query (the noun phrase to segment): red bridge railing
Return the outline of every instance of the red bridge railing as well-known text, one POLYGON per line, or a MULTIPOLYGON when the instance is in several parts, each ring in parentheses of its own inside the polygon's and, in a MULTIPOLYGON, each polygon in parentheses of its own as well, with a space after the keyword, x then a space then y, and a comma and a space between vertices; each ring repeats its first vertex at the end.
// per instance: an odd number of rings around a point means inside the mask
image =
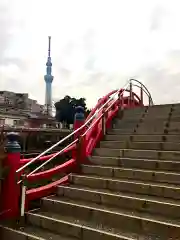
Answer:
MULTIPOLYGON (((116 90, 111 92, 99 100, 95 107, 84 122, 83 115, 81 111, 76 115, 81 117, 76 119, 75 125, 75 130, 63 139, 58 142, 36 157, 29 159, 20 159, 20 152, 17 151, 8 153, 7 163, 12 168, 4 182, 8 188, 9 189, 4 188, 2 192, 2 208, 0 212, 7 213, 0 215, 0 218, 9 218, 18 217, 19 215, 24 216, 25 210, 28 210, 29 204, 32 200, 38 199, 53 193, 59 184, 66 184, 68 181, 68 175, 73 172, 78 172, 80 163, 88 163, 88 157, 91 156, 93 150, 105 134, 107 129, 111 127, 111 121, 118 114, 119 109, 132 108, 144 105, 144 92, 148 98, 147 105, 152 105, 153 103, 151 95, 145 86, 137 80, 131 78, 123 89, 116 90), (62 164, 47 170, 39 171, 56 157, 68 152, 72 150, 72 159, 69 160, 62 164), (65 176, 47 185, 31 189, 27 189, 27 183, 32 182, 36 182, 37 180, 50 178, 57 173, 63 173, 65 176), (44 156, 53 149, 74 135, 74 141, 63 149, 55 153, 44 156), (25 170, 35 162, 41 162, 41 164, 35 169, 28 173, 25 170), (138 95, 134 90, 134 88, 140 88, 140 92, 138 95)), ((12 138, 11 144, 14 140, 12 138)))

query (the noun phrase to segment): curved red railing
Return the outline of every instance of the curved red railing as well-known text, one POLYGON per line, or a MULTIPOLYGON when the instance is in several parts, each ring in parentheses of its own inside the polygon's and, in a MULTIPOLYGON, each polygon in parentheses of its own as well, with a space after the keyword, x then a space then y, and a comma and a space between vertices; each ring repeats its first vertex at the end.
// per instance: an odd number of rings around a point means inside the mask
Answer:
POLYGON ((153 104, 151 95, 150 94, 145 86, 137 80, 132 79, 128 82, 126 87, 121 89, 112 91, 108 94, 99 100, 95 107, 88 116, 85 122, 85 124, 45 151, 38 156, 34 158, 28 159, 21 159, 21 164, 25 166, 23 166, 17 170, 17 174, 23 174, 26 167, 39 160, 43 162, 42 164, 30 173, 26 174, 23 178, 23 182, 27 181, 32 182, 41 179, 51 178, 54 174, 59 173, 63 173, 67 175, 59 180, 45 186, 40 187, 32 189, 26 191, 26 203, 28 204, 29 201, 40 198, 49 194, 53 192, 57 185, 64 184, 68 182, 68 175, 69 173, 78 171, 78 166, 80 163, 84 163, 91 154, 93 150, 103 137, 104 133, 104 129, 110 128, 112 119, 117 115, 119 108, 131 108, 143 105, 143 92, 147 95, 149 100, 148 105, 153 104), (45 170, 46 171, 36 172, 40 169, 53 159, 53 158, 62 154, 71 151, 76 151, 76 155, 71 159, 64 163, 51 169, 45 170), (44 155, 69 138, 75 135, 81 131, 81 136, 75 140, 59 152, 44 156, 44 155), (140 98, 132 89, 133 85, 140 88, 140 98), (125 93, 129 95, 125 97, 125 93))
MULTIPOLYGON (((93 116, 100 106, 104 104, 112 94, 113 94, 117 91, 119 91, 117 90, 115 91, 113 91, 108 94, 99 100, 97 104, 94 109, 92 109, 86 120, 87 121, 93 116)), ((45 161, 54 156, 54 153, 44 156, 40 157, 39 160, 41 161, 45 161)), ((24 165, 33 159, 33 158, 24 158, 20 160, 20 165, 22 166, 24 165)), ((71 151, 75 149, 75 145, 72 146, 68 149, 67 149, 62 153, 66 153, 71 151)), ((133 93, 138 99, 140 102, 140 98, 136 95, 138 94, 133 93)))
MULTIPOLYGON (((92 109, 90 113, 86 119, 87 122, 95 113, 108 99, 114 92, 115 94, 115 91, 113 91, 109 93, 99 100, 95 107, 92 109)), ((23 166, 24 165, 33 159, 34 158, 24 158, 20 160, 20 164, 23 166)), ((52 157, 54 154, 55 153, 48 155, 40 157, 39 160, 41 161, 45 161, 52 157)), ((72 146, 68 149, 65 150, 64 153, 71 151, 75 149, 75 145, 72 146)))
MULTIPOLYGON (((35 158, 26 158, 28 159, 22 158, 24 159, 20 159, 20 165, 23 166, 35 158)), ((54 156, 55 153, 54 153, 47 155, 39 158, 38 160, 41 161, 45 161, 54 156)), ((72 146, 65 150, 64 151, 63 153, 66 153, 74 150, 75 149, 75 145, 72 146)))

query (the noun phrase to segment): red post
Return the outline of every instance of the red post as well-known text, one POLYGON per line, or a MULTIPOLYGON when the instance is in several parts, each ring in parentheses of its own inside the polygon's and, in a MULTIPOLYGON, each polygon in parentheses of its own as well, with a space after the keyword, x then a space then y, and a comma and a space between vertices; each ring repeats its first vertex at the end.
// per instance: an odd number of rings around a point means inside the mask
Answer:
POLYGON ((86 136, 83 136, 83 135, 79 137, 79 140, 77 146, 77 153, 76 157, 79 164, 81 164, 85 163, 86 157, 86 136))
POLYGON ((9 170, 7 175, 3 182, 2 187, 2 202, 1 211, 2 213, 0 217, 2 219, 10 219, 17 218, 19 214, 20 210, 19 208, 20 192, 20 185, 17 184, 17 180, 16 171, 20 166, 20 154, 21 148, 17 141, 18 139, 18 134, 12 132, 7 134, 8 141, 5 147, 6 153, 7 151, 7 157, 3 167, 7 167, 9 170))
MULTIPOLYGON (((75 109, 74 125, 74 131, 78 129, 83 125, 84 125, 85 121, 85 117, 84 108, 81 106, 77 106, 75 109)), ((78 138, 83 134, 85 129, 81 129, 81 130, 74 134, 74 140, 78 138)), ((74 150, 72 154, 74 159, 75 158, 77 157, 77 150, 75 152, 74 150)))
MULTIPOLYGON (((75 112, 74 123, 74 131, 81 127, 83 124, 84 126, 85 121, 85 117, 84 108, 80 106, 79 106, 75 108, 76 114, 75 112)), ((75 139, 79 137, 84 131, 84 129, 83 129, 79 131, 75 134, 74 138, 75 136, 75 139)))

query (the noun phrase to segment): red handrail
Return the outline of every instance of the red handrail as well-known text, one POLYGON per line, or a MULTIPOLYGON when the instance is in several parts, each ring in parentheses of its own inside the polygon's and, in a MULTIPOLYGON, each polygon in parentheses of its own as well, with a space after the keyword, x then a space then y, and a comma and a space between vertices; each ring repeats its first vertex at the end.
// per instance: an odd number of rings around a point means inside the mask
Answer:
MULTIPOLYGON (((24 166, 20 168, 16 171, 17 173, 20 172, 32 163, 39 159, 48 152, 50 151, 57 146, 62 143, 69 138, 79 132, 87 126, 88 126, 88 124, 92 121, 96 114, 95 112, 88 120, 86 120, 85 124, 78 129, 71 133, 63 139, 58 142, 48 149, 46 150, 42 153, 36 157, 31 160, 32 161, 27 162, 24 166)), ((103 105, 98 109, 99 105, 98 103, 97 105, 98 107, 97 108, 98 110, 101 110, 102 107, 103 109, 103 106, 109 103, 110 99, 108 99, 104 105, 103 105)), ((111 94, 108 94, 108 95, 103 98, 105 99, 111 94)), ((122 90, 118 90, 117 93, 120 91, 122 90)), ((114 91, 113 92, 114 94, 114 91)))
MULTIPOLYGON (((100 105, 101 104, 105 102, 105 99, 106 101, 109 97, 111 95, 116 92, 117 92, 117 91, 113 91, 107 95, 102 99, 99 101, 96 107, 93 111, 91 112, 94 113, 95 111, 95 109, 97 109, 100 105)), ((54 156, 54 154, 50 154, 52 155, 45 156, 42 158, 41 159, 45 158, 43 159, 46 160, 53 156, 54 156)), ((67 152, 71 149, 65 149, 67 150, 64 152, 67 152)), ((136 95, 137 99, 139 97, 135 94, 133 95, 136 95)), ((73 150, 74 146, 71 146, 72 147, 71 150, 72 148, 73 150)), ((124 90, 119 90, 119 91, 123 91, 124 90)))
MULTIPOLYGON (((92 109, 90 113, 86 119, 86 122, 90 119, 101 106, 108 100, 110 96, 118 91, 119 90, 115 90, 113 91, 112 91, 102 98, 98 100, 98 102, 95 107, 96 108, 92 109)), ((41 161, 46 161, 50 158, 54 156, 55 153, 51 154, 48 155, 44 156, 43 156, 38 159, 41 161)), ((26 164, 30 161, 34 159, 35 158, 29 158, 27 159, 21 159, 20 162, 21 166, 25 165, 26 164)), ((66 153, 71 151, 74 150, 75 146, 76 145, 74 145, 70 147, 63 152, 61 153, 66 153)), ((141 83, 137 80, 131 79, 132 82, 132 80, 137 82, 138 83, 142 84, 145 89, 145 92, 147 95, 150 94, 146 87, 141 83)), ((139 96, 135 93, 132 94, 138 99, 139 103, 140 101, 140 100, 139 96)), ((151 95, 149 95, 151 102, 152 100, 151 95)), ((139 86, 134 84, 134 86, 139 87, 139 86)), ((128 91, 130 90, 125 90, 128 91)), ((119 91, 121 91, 120 89, 119 91)))
MULTIPOLYGON (((99 100, 95 107, 92 109, 90 113, 86 119, 86 122, 90 119, 101 106, 108 100, 110 96, 118 91, 119 90, 114 90, 116 91, 112 91, 99 100)), ((34 159, 35 158, 30 158, 24 159, 24 158, 20 160, 20 163, 22 166, 26 164, 30 161, 34 159)), ((39 160, 44 161, 48 160, 48 159, 54 155, 54 153, 52 154, 40 157, 39 160)), ((73 146, 72 146, 68 149, 66 149, 64 153, 68 152, 74 149, 75 145, 73 146)))
MULTIPOLYGON (((47 155, 40 158, 39 157, 39 161, 46 161, 50 158, 54 156, 55 153, 53 153, 48 155, 47 155)), ((22 166, 26 164, 34 158, 28 158, 26 159, 20 159, 20 165, 22 166)), ((64 150, 63 153, 66 153, 71 151, 75 149, 75 145, 74 145, 72 146, 71 146, 67 149, 64 150)), ((59 155, 61 155, 60 153, 59 155)))
MULTIPOLYGON (((106 120, 105 124, 106 128, 110 128, 110 123, 111 121, 117 113, 120 107, 133 107, 136 105, 142 105, 141 100, 138 95, 134 92, 130 93, 133 98, 134 99, 130 99, 130 97, 123 97, 124 92, 128 92, 131 90, 125 89, 121 89, 119 90, 113 91, 108 94, 98 101, 95 108, 91 112, 87 118, 85 123, 83 127, 91 123, 90 125, 82 135, 81 137, 85 139, 85 150, 83 158, 89 156, 96 145, 101 139, 103 135, 102 128, 103 128, 101 119, 106 115, 106 120), (113 97, 119 93, 122 99, 114 99, 113 97), (96 117, 96 111, 98 112, 96 117)), ((71 159, 65 163, 48 170, 38 173, 34 173, 37 171, 33 171, 33 173, 28 174, 27 179, 30 181, 34 181, 38 179, 42 179, 52 177, 55 173, 62 172, 67 174, 71 172, 77 165, 76 159, 71 159)), ((63 177, 63 179, 39 188, 29 190, 26 192, 27 200, 28 201, 44 196, 48 195, 59 183, 63 183, 67 182, 67 177, 63 177)), ((57 155, 61 154, 70 150, 74 150, 76 147, 76 143, 65 149, 57 153, 57 155)), ((40 155, 39 158, 33 158, 36 159, 44 160, 48 160, 55 156, 54 153, 47 156, 42 156, 43 154, 40 155)), ((150 100, 148 101, 152 103, 152 99, 149 92, 145 91, 146 95, 147 93, 150 100)), ((71 136, 75 133, 81 129, 79 129, 70 134, 71 136)), ((23 167, 17 171, 18 172, 23 171, 23 167)), ((26 158, 25 162, 28 163, 34 160, 28 161, 26 158)))

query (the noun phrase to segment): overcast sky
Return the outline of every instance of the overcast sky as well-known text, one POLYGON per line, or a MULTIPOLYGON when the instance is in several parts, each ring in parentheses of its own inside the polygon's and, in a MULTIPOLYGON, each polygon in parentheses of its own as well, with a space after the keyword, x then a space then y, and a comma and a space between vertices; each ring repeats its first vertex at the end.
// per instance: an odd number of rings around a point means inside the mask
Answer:
POLYGON ((98 98, 112 90, 119 88, 130 78, 135 77, 144 83, 150 91, 155 102, 162 103, 180 101, 180 1, 174 0, 63 0, 0 0, 0 90, 10 90, 20 92, 27 92, 43 104, 45 86, 43 78, 46 70, 45 65, 47 57, 47 45, 48 35, 52 35, 52 56, 54 80, 53 85, 53 99, 63 98, 65 94, 87 97, 88 106, 93 106, 98 98))

